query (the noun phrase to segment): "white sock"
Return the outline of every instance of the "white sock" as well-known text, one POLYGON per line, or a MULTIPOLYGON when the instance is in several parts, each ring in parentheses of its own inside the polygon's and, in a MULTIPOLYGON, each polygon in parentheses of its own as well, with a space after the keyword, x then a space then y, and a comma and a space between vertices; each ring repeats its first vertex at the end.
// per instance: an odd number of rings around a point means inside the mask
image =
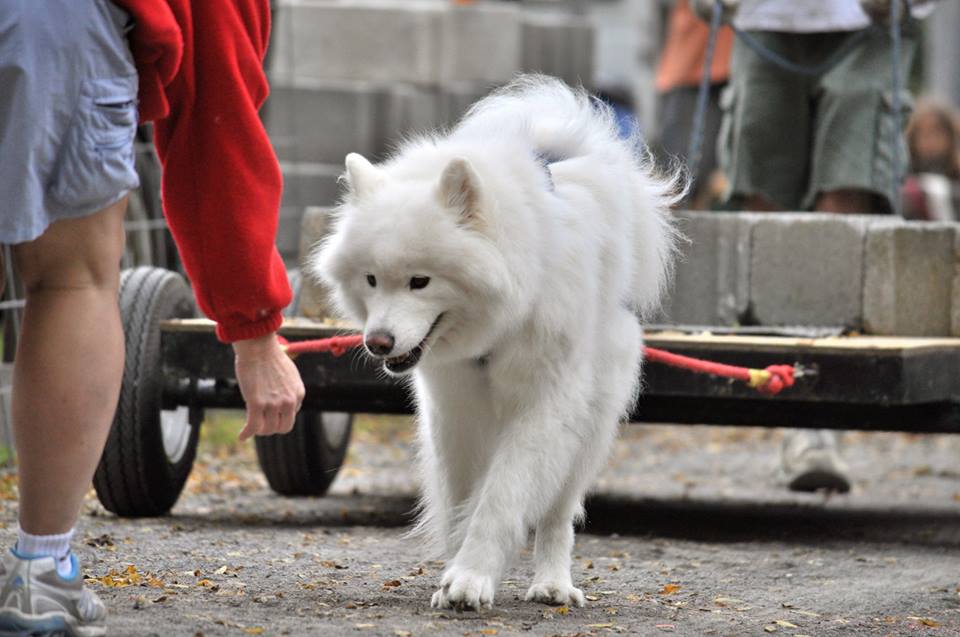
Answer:
POLYGON ((65 533, 50 535, 36 535, 30 534, 18 527, 18 539, 15 550, 23 555, 31 557, 53 557, 56 561, 58 574, 64 577, 71 575, 72 567, 70 558, 72 538, 75 532, 74 528, 65 533))

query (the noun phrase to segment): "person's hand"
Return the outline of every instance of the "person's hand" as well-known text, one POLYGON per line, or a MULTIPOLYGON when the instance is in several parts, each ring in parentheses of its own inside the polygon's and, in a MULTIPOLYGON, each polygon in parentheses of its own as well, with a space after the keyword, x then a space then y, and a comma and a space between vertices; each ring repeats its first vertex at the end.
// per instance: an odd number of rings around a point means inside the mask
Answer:
POLYGON ((304 386, 296 366, 283 350, 274 333, 262 337, 234 342, 236 377, 246 404, 246 423, 239 435, 241 442, 255 435, 283 434, 291 430, 305 394, 304 386))
MULTIPOLYGON (((711 22, 714 6, 718 0, 691 0, 691 7, 695 14, 707 23, 711 22)), ((734 16, 740 5, 740 0, 719 0, 722 8, 721 19, 721 23, 728 23, 732 21, 734 16)))

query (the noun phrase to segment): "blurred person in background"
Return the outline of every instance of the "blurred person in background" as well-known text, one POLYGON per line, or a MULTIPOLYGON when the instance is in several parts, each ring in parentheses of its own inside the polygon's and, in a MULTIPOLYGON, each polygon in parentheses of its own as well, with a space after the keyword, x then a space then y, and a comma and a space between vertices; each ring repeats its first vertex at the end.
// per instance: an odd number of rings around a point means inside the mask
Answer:
MULTIPOLYGON (((891 88, 892 40, 889 32, 890 0, 720 0, 723 17, 767 51, 762 55, 738 36, 733 48, 729 85, 721 99, 724 114, 718 143, 720 165, 730 179, 726 198, 739 208, 754 211, 813 211, 833 213, 892 213, 901 188, 895 184, 894 143, 903 143, 900 156, 907 159, 905 141, 894 141, 894 132, 905 123, 904 113, 895 113, 891 88), (772 59, 775 55, 808 69, 806 73, 795 72, 772 59)), ((850 488, 847 466, 840 456, 834 431, 798 430, 786 435, 781 455, 781 476, 791 490, 848 492, 850 488)), ((937 0, 918 0, 903 4, 900 58, 901 86, 905 85, 917 43, 916 18, 928 15, 937 0)), ((693 0, 698 15, 708 20, 716 4, 715 0, 693 0)), ((908 108, 909 96, 902 96, 902 110, 908 108)))
MULTIPOLYGON (((658 97, 659 129, 654 146, 666 156, 687 159, 701 80, 703 75, 710 30, 694 13, 688 0, 676 0, 669 17, 666 37, 659 61, 656 78, 658 97)), ((704 123, 700 162, 693 176, 693 189, 683 201, 677 204, 680 208, 707 209, 720 192, 710 186, 717 183, 716 141, 721 121, 720 96, 729 76, 729 63, 733 42, 733 32, 725 26, 718 31, 715 51, 710 70, 710 87, 704 123)))
POLYGON ((910 156, 910 170, 903 187, 904 216, 909 219, 933 221, 957 221, 960 217, 960 114, 949 105, 930 99, 925 99, 918 102, 907 128, 907 140, 910 156))

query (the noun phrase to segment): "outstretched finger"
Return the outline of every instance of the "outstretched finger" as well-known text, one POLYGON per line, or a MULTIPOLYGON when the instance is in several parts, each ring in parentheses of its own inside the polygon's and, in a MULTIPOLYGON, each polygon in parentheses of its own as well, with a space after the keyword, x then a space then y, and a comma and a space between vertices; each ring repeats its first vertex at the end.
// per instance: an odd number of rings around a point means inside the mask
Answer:
POLYGON ((262 427, 262 423, 263 413, 262 409, 256 409, 248 406, 247 411, 247 417, 246 422, 238 437, 239 441, 245 441, 255 435, 262 427))

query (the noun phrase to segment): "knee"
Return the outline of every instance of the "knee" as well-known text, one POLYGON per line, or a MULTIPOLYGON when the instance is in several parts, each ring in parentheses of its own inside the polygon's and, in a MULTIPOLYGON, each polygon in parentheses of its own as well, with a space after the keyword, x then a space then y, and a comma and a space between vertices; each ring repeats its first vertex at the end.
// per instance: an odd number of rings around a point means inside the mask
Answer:
POLYGON ((46 232, 34 241, 14 246, 14 254, 17 267, 27 296, 45 291, 90 289, 116 292, 119 285, 120 264, 124 248, 123 212, 125 207, 123 201, 99 213, 81 219, 60 221, 50 226, 46 232))
POLYGON ((29 266, 20 268, 20 275, 27 297, 40 293, 55 291, 97 290, 114 293, 118 292, 119 284, 120 259, 113 260, 105 255, 91 254, 76 258, 66 259, 35 268, 29 266))

